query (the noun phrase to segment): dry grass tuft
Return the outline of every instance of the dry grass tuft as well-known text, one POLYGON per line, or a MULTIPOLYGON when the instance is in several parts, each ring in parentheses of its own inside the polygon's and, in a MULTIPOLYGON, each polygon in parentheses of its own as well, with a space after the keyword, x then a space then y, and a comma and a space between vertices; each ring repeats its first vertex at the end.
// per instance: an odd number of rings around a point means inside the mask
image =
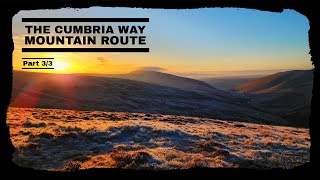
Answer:
POLYGON ((7 115, 12 140, 15 147, 14 162, 24 167, 29 167, 37 169, 71 171, 89 168, 114 168, 145 169, 184 169, 194 167, 206 167, 275 168, 292 168, 309 161, 309 154, 310 138, 308 129, 244 123, 238 124, 220 120, 179 116, 135 113, 77 111, 46 109, 10 108, 7 115))

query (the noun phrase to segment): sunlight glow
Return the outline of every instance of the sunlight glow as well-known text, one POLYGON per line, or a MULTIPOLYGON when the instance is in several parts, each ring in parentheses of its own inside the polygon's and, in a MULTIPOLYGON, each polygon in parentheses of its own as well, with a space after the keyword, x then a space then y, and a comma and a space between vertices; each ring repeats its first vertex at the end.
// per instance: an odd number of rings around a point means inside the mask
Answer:
POLYGON ((58 61, 54 61, 53 64, 53 68, 54 66, 55 70, 62 71, 66 71, 70 66, 70 64, 66 62, 58 61))

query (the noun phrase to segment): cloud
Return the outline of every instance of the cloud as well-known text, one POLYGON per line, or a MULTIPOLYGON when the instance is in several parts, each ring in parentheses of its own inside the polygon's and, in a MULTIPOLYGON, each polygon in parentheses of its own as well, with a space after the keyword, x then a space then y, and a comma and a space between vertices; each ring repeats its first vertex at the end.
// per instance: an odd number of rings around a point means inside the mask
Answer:
POLYGON ((102 63, 109 61, 109 59, 107 59, 104 57, 96 57, 97 60, 102 63))
POLYGON ((147 71, 160 71, 158 72, 162 71, 165 71, 166 69, 160 67, 152 66, 148 66, 146 67, 142 67, 138 68, 138 70, 147 71))

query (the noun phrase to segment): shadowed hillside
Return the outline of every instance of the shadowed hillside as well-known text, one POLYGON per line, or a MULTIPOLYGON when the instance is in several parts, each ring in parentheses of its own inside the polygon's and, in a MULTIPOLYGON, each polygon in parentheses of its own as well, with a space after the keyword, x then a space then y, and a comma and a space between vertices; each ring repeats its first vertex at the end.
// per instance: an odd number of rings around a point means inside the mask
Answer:
POLYGON ((290 71, 277 73, 272 75, 261 78, 256 79, 240 85, 234 89, 234 91, 247 94, 250 98, 250 104, 261 109, 263 109, 270 113, 278 115, 290 121, 293 125, 307 127, 308 118, 310 113, 310 105, 312 93, 313 79, 313 70, 296 70, 294 71, 290 71))
POLYGON ((189 78, 183 77, 178 76, 165 73, 153 71, 133 71, 133 72, 126 74, 105 75, 108 77, 114 77, 140 81, 152 84, 175 88, 184 90, 196 92, 204 94, 211 95, 218 97, 228 98, 232 98, 229 92, 223 91, 217 89, 213 86, 206 83, 202 81, 189 78))
POLYGON ((283 119, 255 109, 251 107, 242 99, 231 96, 230 93, 218 90, 205 83, 195 80, 165 74, 163 79, 154 77, 153 81, 159 83, 149 83, 145 82, 120 78, 77 75, 49 74, 18 72, 14 72, 14 87, 11 107, 30 107, 87 110, 112 111, 152 113, 205 117, 268 124, 287 124, 283 119), (180 85, 184 88, 178 88, 180 85), (192 83, 196 84, 193 87, 192 83), (197 87, 194 89, 190 88, 197 87))
POLYGON ((214 87, 223 90, 229 90, 234 88, 240 85, 258 78, 259 77, 253 76, 250 76, 246 77, 228 77, 206 78, 200 79, 200 80, 205 82, 214 87))

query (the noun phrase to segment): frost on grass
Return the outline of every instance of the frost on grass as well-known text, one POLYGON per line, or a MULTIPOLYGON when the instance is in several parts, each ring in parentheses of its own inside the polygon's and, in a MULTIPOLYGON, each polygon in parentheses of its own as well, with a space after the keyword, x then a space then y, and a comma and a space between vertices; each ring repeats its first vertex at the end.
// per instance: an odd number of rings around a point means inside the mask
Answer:
POLYGON ((11 136, 14 144, 17 149, 14 155, 14 162, 24 167, 39 169, 70 171, 89 168, 119 168, 155 170, 170 169, 183 169, 195 167, 223 167, 264 168, 291 168, 308 162, 310 141, 308 129, 232 122, 220 120, 169 115, 114 112, 80 111, 36 109, 10 108, 8 112, 8 122, 11 128, 11 136))

